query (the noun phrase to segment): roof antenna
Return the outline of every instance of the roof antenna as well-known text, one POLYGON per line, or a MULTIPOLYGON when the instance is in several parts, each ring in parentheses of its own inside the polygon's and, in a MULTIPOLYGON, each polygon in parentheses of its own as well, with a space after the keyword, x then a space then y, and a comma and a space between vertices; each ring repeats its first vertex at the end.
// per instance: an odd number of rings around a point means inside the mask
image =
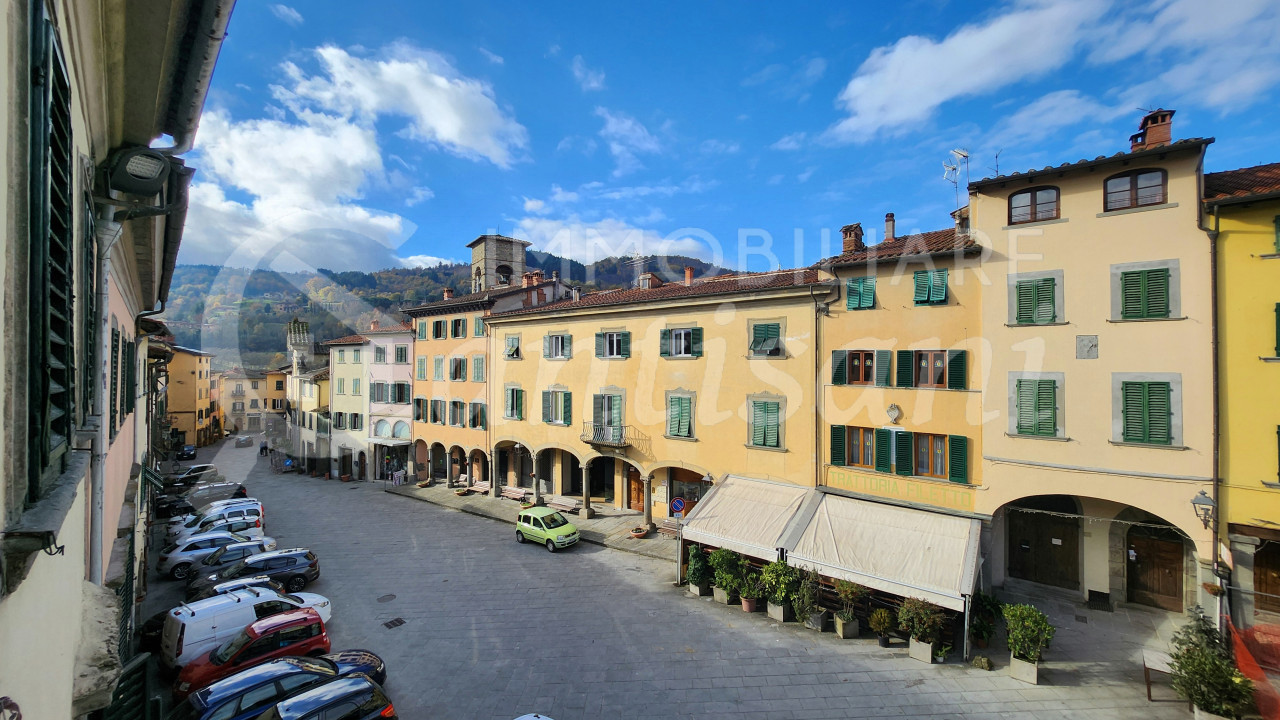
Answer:
POLYGON ((943 179, 952 184, 955 192, 955 199, 956 207, 959 208, 958 189, 958 165, 953 162, 943 161, 944 170, 943 179))
POLYGON ((989 168, 993 170, 995 176, 999 176, 999 167, 998 160, 1001 153, 1002 149, 996 151, 994 156, 995 162, 994 168, 989 168))

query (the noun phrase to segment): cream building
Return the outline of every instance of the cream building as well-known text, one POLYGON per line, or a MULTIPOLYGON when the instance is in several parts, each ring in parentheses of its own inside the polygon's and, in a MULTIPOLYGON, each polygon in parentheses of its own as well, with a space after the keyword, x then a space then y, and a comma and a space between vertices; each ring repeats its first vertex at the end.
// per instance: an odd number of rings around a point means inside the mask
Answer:
POLYGON ((370 460, 367 431, 369 412, 367 385, 369 379, 368 360, 368 341, 363 335, 352 335, 323 343, 329 348, 330 388, 329 400, 331 435, 331 472, 339 476, 350 476, 357 480, 369 480, 369 464, 370 460))
POLYGON ((412 443, 412 395, 413 371, 412 356, 413 338, 411 326, 406 323, 381 323, 374 321, 369 329, 363 333, 368 342, 367 381, 368 418, 366 436, 369 445, 371 466, 370 479, 380 480, 407 479, 410 469, 410 447, 412 443))

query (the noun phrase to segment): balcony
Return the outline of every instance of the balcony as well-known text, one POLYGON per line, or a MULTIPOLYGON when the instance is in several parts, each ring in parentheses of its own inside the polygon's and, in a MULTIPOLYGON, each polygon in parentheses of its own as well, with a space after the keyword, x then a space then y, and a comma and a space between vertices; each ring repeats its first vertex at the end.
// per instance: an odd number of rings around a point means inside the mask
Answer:
POLYGON ((637 434, 632 426, 626 425, 609 425, 587 421, 583 425, 581 440, 593 445, 619 448, 631 446, 636 443, 637 434))
POLYGON ((230 394, 234 397, 242 397, 245 395, 245 391, 242 389, 233 389, 230 394))

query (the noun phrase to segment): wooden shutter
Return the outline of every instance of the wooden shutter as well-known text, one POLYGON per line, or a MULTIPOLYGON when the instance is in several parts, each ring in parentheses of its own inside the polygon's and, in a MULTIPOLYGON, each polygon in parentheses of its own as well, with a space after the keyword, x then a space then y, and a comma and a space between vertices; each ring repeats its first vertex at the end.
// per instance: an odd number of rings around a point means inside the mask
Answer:
POLYGON ((1171 385, 1166 382, 1145 382, 1146 398, 1147 442, 1161 444, 1171 444, 1171 385))
POLYGON ((1015 384, 1016 433, 1032 435, 1037 434, 1036 391, 1036 381, 1024 379, 1018 379, 1015 384))
POLYGON ((967 389, 967 350, 947 350, 947 388, 952 389, 967 389))
POLYGON ((548 358, 552 357, 552 339, 550 334, 543 337, 543 357, 548 358))
POLYGON ((846 310, 853 310, 861 308, 861 287, 859 279, 849 279, 846 283, 846 310))
POLYGON ((895 472, 899 475, 909 476, 914 474, 913 459, 914 461, 913 434, 907 431, 895 431, 895 472))
POLYGON ((1035 434, 1051 437, 1057 435, 1056 420, 1056 380, 1040 380, 1035 382, 1035 434))
POLYGON ((592 421, 595 425, 600 426, 605 424, 605 414, 604 410, 605 398, 604 394, 597 394, 593 396, 593 414, 592 421))
POLYGON ((660 332, 660 357, 669 357, 671 354, 671 347, 672 331, 669 329, 662 329, 660 332))
POLYGON ((523 411, 524 407, 524 400, 525 394, 522 389, 516 389, 514 398, 515 402, 515 416, 519 421, 524 419, 523 411))
POLYGON ((959 483, 968 483, 968 459, 967 438, 963 436, 951 435, 948 439, 948 459, 949 481, 959 483))
POLYGON ((427 358, 424 356, 418 356, 416 359, 416 380, 426 380, 426 362, 427 358))
POLYGON ((891 433, 890 429, 878 428, 874 432, 874 443, 875 469, 879 472, 888 473, 892 471, 891 444, 891 433))
POLYGON ((765 442, 765 421, 764 402, 754 401, 751 404, 751 444, 757 446, 764 446, 765 442))
POLYGON ((832 385, 845 385, 847 382, 847 367, 848 351, 842 350, 837 350, 832 352, 832 385))
POLYGON ((1019 324, 1030 324, 1035 322, 1037 294, 1037 288, 1036 281, 1030 280, 1016 282, 1015 290, 1015 322, 1019 324))
POLYGON ((484 356, 478 356, 473 359, 472 368, 473 366, 473 382, 484 382, 485 378, 485 360, 484 356))
POLYGON ((667 434, 673 436, 679 436, 679 406, 678 404, 679 398, 671 396, 668 400, 667 434))
POLYGON ((1033 317, 1033 322, 1040 324, 1053 323, 1056 319, 1056 295, 1055 291, 1056 281, 1054 277, 1046 277, 1035 281, 1035 305, 1033 317))
POLYGON ((881 387, 885 387, 889 386, 890 375, 891 371, 891 351, 887 350, 876 350, 874 356, 874 364, 875 385, 881 387))
MULTIPOLYGON (((702 357, 703 353, 703 329, 700 327, 695 327, 690 330, 691 336, 692 355, 695 357, 702 357)), ((1278 315, 1280 315, 1280 306, 1278 306, 1278 315)))
POLYGON ((433 379, 436 381, 443 381, 444 377, 444 360, 443 356, 435 356, 433 360, 433 379))
POLYGON ((423 340, 427 339, 427 321, 419 321, 417 328, 417 339, 423 340))
POLYGON ((631 336, 631 332, 623 332, 619 333, 620 337, 620 356, 624 358, 630 358, 631 336))
POLYGON ((572 358, 573 353, 572 342, 572 334, 561 334, 562 342, 562 346, 564 357, 568 359, 572 358))
POLYGON ((897 365, 896 374, 896 381, 895 385, 898 387, 914 387, 914 355, 913 351, 907 350, 900 350, 896 352, 896 361, 897 365))
POLYGON ((1143 383, 1135 382, 1123 382, 1122 387, 1122 416, 1123 440, 1130 442, 1144 442, 1146 437, 1145 428, 1145 389, 1143 383))
POLYGON ((780 447, 780 440, 779 436, 780 424, 779 412, 780 404, 773 402, 764 403, 765 417, 765 444, 770 447, 780 447))
POLYGON ((1139 319, 1144 317, 1143 286, 1143 273, 1139 271, 1130 271, 1121 273, 1120 283, 1121 301, 1121 319, 1139 319))
POLYGON ((110 429, 113 437, 116 430, 118 414, 119 378, 119 358, 121 335, 119 329, 113 329, 111 337, 110 382, 110 404, 107 410, 110 420, 110 429))
POLYGON ((548 391, 542 391, 542 419, 544 423, 550 423, 552 420, 552 393, 548 391))
POLYGON ((677 398, 679 407, 679 436, 684 437, 691 437, 691 424, 692 420, 691 415, 692 398, 685 397, 677 398))
POLYGON ((862 309, 870 309, 874 308, 874 299, 876 284, 876 278, 872 277, 862 279, 860 291, 860 303, 859 307, 862 309))
POLYGON ((595 356, 602 359, 605 355, 605 333, 595 333, 595 356))
POLYGON ((830 463, 835 466, 842 466, 846 465, 846 453, 847 431, 846 426, 842 425, 832 425, 830 429, 830 463))
POLYGON ((571 392, 563 392, 563 412, 562 419, 564 424, 567 425, 571 424, 572 420, 572 396, 571 392))
POLYGON ((946 303, 948 269, 931 271, 930 280, 929 303, 946 303))
POLYGON ((484 321, 483 316, 475 316, 474 321, 474 335, 481 338, 484 334, 484 321))
POLYGON ((916 271, 913 276, 914 282, 914 290, 913 299, 916 304, 924 304, 929 301, 930 293, 930 280, 928 271, 916 271))
POLYGON ((1276 347, 1276 357, 1280 357, 1280 303, 1277 303, 1275 307, 1276 323, 1276 333, 1275 337, 1276 347))
POLYGON ((1170 316, 1169 289, 1170 272, 1168 268, 1156 268, 1143 272, 1145 284, 1144 292, 1146 305, 1143 317, 1152 318, 1164 318, 1170 316))

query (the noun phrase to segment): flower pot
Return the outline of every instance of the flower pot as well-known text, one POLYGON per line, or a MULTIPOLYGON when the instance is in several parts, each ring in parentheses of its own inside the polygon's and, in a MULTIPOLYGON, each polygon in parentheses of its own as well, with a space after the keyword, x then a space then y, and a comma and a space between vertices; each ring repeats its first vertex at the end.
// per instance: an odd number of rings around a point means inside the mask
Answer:
POLYGON ((1193 706, 1194 713, 1193 713, 1195 720, 1231 720, 1228 717, 1214 714, 1204 710, 1197 706, 1193 706))
POLYGON ((465 488, 455 490, 455 494, 460 497, 468 494, 469 490, 465 488))
POLYGON ((1038 663, 1033 663, 1021 660, 1011 655, 1010 661, 1009 672, 1010 677, 1029 684, 1038 684, 1038 663))
POLYGON ((838 615, 834 619, 835 634, 842 639, 857 638, 860 633, 860 626, 859 622, 856 618, 848 621, 843 621, 838 615))
POLYGON ((890 647, 890 639, 888 635, 882 635, 878 637, 878 643, 879 647, 886 648, 890 647))
POLYGON ((703 597, 711 594, 711 590, 710 583, 700 585, 696 585, 689 582, 688 587, 689 592, 696 597, 703 597))
POLYGON ((350 482, 351 480, 351 475, 349 474, 344 474, 340 475, 340 481, 343 482, 350 482))
POLYGON ((742 608, 744 612, 749 612, 753 613, 758 611, 760 603, 759 599, 753 598, 744 598, 740 598, 742 608))
POLYGON ((780 622, 789 622, 794 621, 794 615, 790 604, 786 603, 779 605, 769 601, 767 604, 767 613, 770 618, 780 622))
POLYGON ((645 537, 648 533, 648 529, 643 527, 638 527, 630 530, 630 534, 633 538, 638 539, 645 537))
POLYGON ((719 587, 713 587, 713 597, 715 602, 728 605, 733 603, 736 599, 734 595, 727 591, 719 587))
POLYGON ((915 660, 930 664, 934 663, 934 654, 935 644, 924 642, 912 637, 909 641, 909 657, 915 660))
POLYGON ((825 629, 828 612, 824 610, 809 614, 804 623, 807 628, 823 632, 825 629))

